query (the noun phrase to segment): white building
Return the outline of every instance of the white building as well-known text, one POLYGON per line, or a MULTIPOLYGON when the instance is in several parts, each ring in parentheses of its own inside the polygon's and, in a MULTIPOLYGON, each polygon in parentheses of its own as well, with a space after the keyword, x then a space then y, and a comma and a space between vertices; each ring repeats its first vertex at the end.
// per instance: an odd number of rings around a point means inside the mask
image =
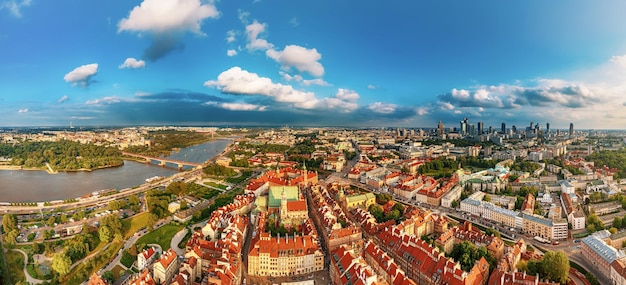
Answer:
POLYGON ((441 200, 441 206, 451 208, 452 206, 452 202, 459 199, 462 193, 463 189, 463 187, 459 185, 455 187, 443 196, 441 200))

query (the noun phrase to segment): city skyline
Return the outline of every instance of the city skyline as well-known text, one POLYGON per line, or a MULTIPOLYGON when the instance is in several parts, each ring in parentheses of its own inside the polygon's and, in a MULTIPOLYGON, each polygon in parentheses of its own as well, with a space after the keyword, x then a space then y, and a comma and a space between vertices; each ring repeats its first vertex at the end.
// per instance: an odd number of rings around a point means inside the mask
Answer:
POLYGON ((626 3, 611 1, 602 5, 580 1, 505 3, 490 1, 475 3, 396 3, 382 7, 377 3, 337 3, 329 1, 272 4, 261 0, 233 3, 194 0, 164 1, 149 0, 117 3, 21 0, 2 0, 0 6, 1 45, 0 126, 77 126, 128 125, 277 125, 436 128, 439 120, 447 127, 458 127, 459 121, 467 117, 471 124, 483 123, 481 129, 491 126, 498 131, 502 122, 522 128, 530 122, 540 123, 543 130, 549 122, 551 130, 568 129, 570 122, 578 129, 623 129, 626 124, 624 93, 626 89, 626 21, 618 11, 624 11, 626 3))

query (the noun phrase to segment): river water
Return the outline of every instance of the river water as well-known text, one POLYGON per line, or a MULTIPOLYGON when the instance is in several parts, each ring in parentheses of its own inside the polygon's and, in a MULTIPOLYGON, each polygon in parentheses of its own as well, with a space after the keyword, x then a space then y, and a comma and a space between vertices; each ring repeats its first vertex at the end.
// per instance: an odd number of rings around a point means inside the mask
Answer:
MULTIPOLYGON (((92 192, 105 189, 123 189, 143 184, 147 178, 158 176, 169 176, 179 172, 175 167, 161 167, 156 164, 148 164, 131 161, 125 161, 124 166, 97 170, 90 172, 62 172, 52 175, 44 171, 16 171, 8 170, 0 171, 0 201, 7 202, 42 201, 61 200, 79 197, 92 192)), ((218 140, 186 148, 172 154, 168 158, 184 161, 201 163, 215 156, 223 151, 231 140, 218 140)))

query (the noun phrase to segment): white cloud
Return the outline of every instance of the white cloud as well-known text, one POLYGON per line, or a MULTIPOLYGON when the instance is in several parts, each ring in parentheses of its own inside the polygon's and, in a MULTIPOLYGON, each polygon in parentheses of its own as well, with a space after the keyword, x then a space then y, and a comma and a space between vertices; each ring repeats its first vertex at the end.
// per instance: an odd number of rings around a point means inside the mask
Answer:
POLYGON ((221 108, 234 111, 265 111, 267 107, 265 106, 258 105, 254 104, 242 103, 222 103, 217 105, 221 107, 221 108))
POLYGON ((315 85, 324 86, 328 86, 332 85, 320 78, 315 78, 317 79, 306 80, 302 80, 302 84, 306 86, 315 85))
POLYGON ((0 4, 0 10, 7 9, 11 14, 17 18, 21 18, 23 16, 21 12, 21 8, 30 6, 31 2, 31 0, 24 0, 20 1, 14 0, 6 0, 1 3, 0 4))
POLYGON ((376 89, 378 88, 374 85, 370 84, 366 87, 369 89, 376 89))
POLYGON ((270 47, 266 52, 266 55, 279 63, 286 69, 294 67, 301 72, 306 72, 316 77, 320 77, 324 75, 324 68, 321 63, 318 62, 322 57, 315 48, 309 49, 296 45, 288 45, 281 51, 277 51, 270 47))
POLYGON ((226 42, 231 43, 235 41, 236 39, 237 32, 234 30, 230 30, 228 31, 227 32, 226 42))
POLYGON ((122 101, 122 99, 116 96, 107 96, 109 97, 105 97, 98 99, 89 100, 84 103, 87 105, 100 105, 109 104, 118 103, 122 101))
POLYGON ((317 85, 322 86, 330 86, 330 84, 322 79, 320 78, 312 79, 308 80, 303 78, 302 76, 297 74, 293 76, 285 72, 280 71, 282 72, 279 72, 283 77, 284 80, 289 81, 293 81, 298 82, 305 86, 317 85))
POLYGON ((136 59, 131 57, 132 58, 127 58, 124 62, 124 63, 118 66, 119 69, 132 68, 132 69, 143 68, 145 67, 145 61, 136 59))
POLYGON ((92 64, 88 64, 77 67, 73 70, 68 73, 63 77, 65 81, 74 85, 78 84, 82 86, 86 86, 90 84, 91 77, 95 75, 98 71, 98 66, 97 62, 92 64))
POLYGON ((376 113, 385 114, 390 114, 395 112, 398 105, 380 102, 376 102, 367 106, 368 109, 376 113))
POLYGON ((429 109, 425 107, 418 107, 416 110, 416 114, 420 116, 426 115, 430 113, 429 109))
POLYGON ((133 8, 128 17, 121 20, 118 24, 118 32, 125 31, 143 32, 162 33, 190 31, 197 34, 202 34, 201 29, 201 22, 207 18, 215 18, 219 17, 220 13, 216 8, 212 1, 205 3, 199 0, 180 0, 172 1, 150 0, 144 0, 140 5, 133 8))
POLYGON ((626 55, 621 55, 623 56, 613 56, 610 60, 610 62, 615 63, 621 66, 622 67, 626 68, 626 55))
POLYGON ((248 42, 246 46, 248 50, 252 51, 257 50, 265 50, 269 49, 274 46, 266 40, 258 38, 261 33, 265 32, 266 27, 266 23, 259 23, 256 19, 253 23, 246 26, 246 34, 248 42))
POLYGON ((234 56, 238 55, 237 54, 237 51, 233 49, 229 49, 228 51, 227 49, 227 55, 231 57, 234 56))
POLYGON ((469 99, 470 95, 469 91, 462 89, 458 90, 455 88, 453 89, 452 90, 452 96, 456 99, 460 100, 464 100, 469 99))
POLYGON ((18 113, 25 113, 29 112, 29 109, 27 108, 23 108, 25 109, 20 109, 19 108, 18 113))
POLYGON ((274 98, 274 101, 288 103, 302 103, 316 99, 314 93, 297 90, 290 86, 272 82, 271 78, 261 77, 254 73, 249 72, 238 67, 233 67, 221 73, 216 80, 205 81, 204 85, 208 87, 213 87, 225 93, 233 94, 252 95, 262 95, 274 98))
POLYGON ((63 96, 56 101, 60 104, 61 104, 69 100, 69 96, 67 95, 65 95, 63 96))
POLYGON ((455 108, 455 106, 448 102, 440 102, 440 108, 443 110, 451 110, 455 108))
POLYGON ((336 98, 346 101, 354 102, 360 98, 359 94, 352 90, 347 89, 339 88, 336 94, 335 95, 336 98))

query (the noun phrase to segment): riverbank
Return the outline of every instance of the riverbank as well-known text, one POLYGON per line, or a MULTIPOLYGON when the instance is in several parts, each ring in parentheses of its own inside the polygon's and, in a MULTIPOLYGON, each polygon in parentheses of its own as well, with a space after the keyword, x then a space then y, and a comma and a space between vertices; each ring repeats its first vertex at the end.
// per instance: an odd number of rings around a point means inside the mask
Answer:
MULTIPOLYGON (((42 169, 33 169, 38 171, 16 171, 23 168, 6 165, 0 166, 9 171, 0 171, 0 199, 9 203, 14 202, 51 201, 71 199, 104 189, 134 189, 139 185, 143 185, 146 179, 156 176, 169 177, 182 172, 173 167, 163 167, 157 164, 133 160, 125 160, 123 166, 104 169, 96 171, 81 171, 61 172, 55 175, 49 175, 42 169)), ((182 149, 169 159, 200 163, 204 163, 220 155, 234 140, 221 139, 210 142, 182 149)))

